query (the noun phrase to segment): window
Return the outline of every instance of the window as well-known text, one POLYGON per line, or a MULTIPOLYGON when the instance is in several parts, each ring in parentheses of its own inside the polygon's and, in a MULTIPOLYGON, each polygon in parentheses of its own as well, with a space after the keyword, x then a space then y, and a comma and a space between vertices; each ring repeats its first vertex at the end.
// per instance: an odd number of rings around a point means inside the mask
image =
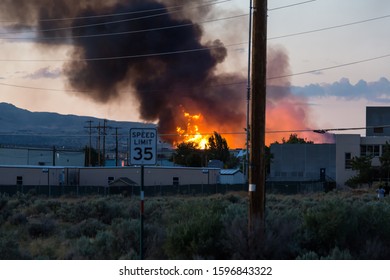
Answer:
POLYGON ((379 156, 380 154, 380 146, 378 145, 374 145, 374 156, 379 156))
POLYGON ((367 146, 365 145, 361 145, 360 148, 360 154, 361 156, 365 156, 367 152, 367 146))
POLYGON ((384 132, 384 131, 383 127, 374 127, 373 130, 374 133, 383 134, 384 132))
POLYGON ((361 145, 360 148, 360 156, 380 156, 380 145, 361 145))
POLYGON ((108 184, 109 184, 114 181, 114 177, 113 176, 109 176, 108 179, 108 184))
POLYGON ((173 186, 178 186, 179 184, 179 177, 173 177, 173 186))
POLYGON ((19 185, 23 185, 23 177, 21 176, 17 176, 16 179, 16 184, 19 185))
POLYGON ((351 153, 345 153, 345 169, 352 169, 352 158, 351 153))

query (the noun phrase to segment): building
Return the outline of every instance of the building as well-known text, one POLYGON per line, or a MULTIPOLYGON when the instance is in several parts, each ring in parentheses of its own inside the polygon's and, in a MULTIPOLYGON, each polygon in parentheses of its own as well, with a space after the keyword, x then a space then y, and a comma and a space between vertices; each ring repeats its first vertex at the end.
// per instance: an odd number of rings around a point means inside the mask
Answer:
POLYGON ((273 181, 312 181, 319 180, 322 172, 325 170, 325 177, 336 179, 336 145, 332 144, 271 144, 271 152, 272 156, 269 179, 273 181))
POLYGON ((362 136, 358 134, 334 134, 334 143, 330 144, 272 144, 270 148, 273 156, 270 169, 269 181, 299 181, 334 180, 339 188, 344 186, 346 181, 357 174, 357 171, 352 170, 351 161, 354 157, 367 156, 372 156, 372 166, 379 167, 381 163, 379 159, 383 152, 383 148, 386 143, 390 143, 390 107, 366 107, 366 136, 362 136))
POLYGON ((390 108, 388 107, 366 107, 366 135, 367 137, 376 136, 390 136, 390 108))
POLYGON ((24 165, 33 166, 84 166, 85 162, 85 151, 69 150, 65 150, 53 148, 52 149, 38 148, 12 148, 0 147, 0 165, 17 165, 24 166, 24 165))
POLYGON ((220 183, 223 185, 241 185, 245 183, 245 178, 243 173, 238 169, 221 169, 220 172, 220 183))
MULTIPOLYGON (((85 186, 108 187, 114 180, 127 178, 138 185, 141 185, 141 167, 137 166, 125 167, 66 167, 54 166, 50 167, 36 166, 0 166, 0 186, 11 186, 15 185, 32 186, 85 186)), ((208 185, 219 184, 220 180, 220 169, 214 168, 194 168, 172 167, 144 166, 144 186, 161 186, 174 185, 178 186, 193 185, 208 185)))

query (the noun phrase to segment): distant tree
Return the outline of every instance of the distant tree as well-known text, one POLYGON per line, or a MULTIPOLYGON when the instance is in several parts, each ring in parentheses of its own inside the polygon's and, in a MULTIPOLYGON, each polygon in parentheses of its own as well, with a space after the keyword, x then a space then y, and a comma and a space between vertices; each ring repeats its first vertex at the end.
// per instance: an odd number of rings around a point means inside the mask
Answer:
POLYGON ((229 162, 231 156, 230 153, 228 145, 226 139, 216 132, 214 132, 214 133, 210 138, 209 136, 207 147, 207 154, 208 160, 219 160, 223 162, 225 164, 229 162))
POLYGON ((301 138, 297 136, 299 135, 295 133, 292 134, 291 133, 288 140, 287 140, 284 138, 282 138, 282 143, 285 144, 311 144, 315 143, 313 141, 309 141, 305 138, 301 138))
POLYGON ((270 166, 273 156, 273 154, 271 152, 270 147, 266 146, 265 147, 265 158, 266 170, 266 174, 270 174, 270 166))
POLYGON ((381 163, 381 167, 382 171, 387 175, 385 175, 387 180, 389 179, 390 171, 390 145, 386 140, 386 144, 383 146, 382 151, 382 156, 379 157, 380 163, 381 163))
POLYGON ((173 160, 176 164, 185 166, 194 167, 201 167, 203 161, 204 151, 200 149, 198 144, 194 142, 185 142, 178 144, 175 152, 173 156, 173 160))
POLYGON ((356 157, 352 158, 351 162, 352 170, 358 171, 358 175, 354 176, 347 180, 346 185, 347 185, 354 188, 360 186, 364 184, 369 184, 367 185, 371 186, 373 179, 372 157, 370 156, 363 156, 359 157, 356 157))

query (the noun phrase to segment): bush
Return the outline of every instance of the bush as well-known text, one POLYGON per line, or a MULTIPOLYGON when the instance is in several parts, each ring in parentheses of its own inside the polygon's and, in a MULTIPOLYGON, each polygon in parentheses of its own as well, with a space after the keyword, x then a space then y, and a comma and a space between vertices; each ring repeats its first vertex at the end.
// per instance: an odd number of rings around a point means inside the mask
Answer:
POLYGON ((209 200, 200 200, 196 201, 187 201, 179 206, 175 211, 170 218, 170 223, 167 229, 167 235, 164 249, 168 257, 172 259, 182 259, 209 258, 215 258, 219 259, 224 257, 224 251, 221 242, 222 227, 223 225, 220 219, 223 210, 221 201, 217 200, 213 201, 209 200))
POLYGON ((10 224, 15 225, 22 225, 27 223, 27 218, 25 213, 23 213, 19 212, 14 214, 8 219, 10 223, 10 224))
MULTIPOLYGON (((129 253, 139 255, 140 239, 140 221, 134 219, 130 220, 118 219, 113 221, 111 229, 112 233, 115 238, 112 245, 112 250, 111 255, 116 259, 126 258, 129 253)), ((144 232, 145 236, 148 234, 146 230, 144 232)))
POLYGON ((30 237, 35 238, 43 237, 47 237, 54 233, 55 229, 55 222, 51 219, 45 218, 41 218, 43 219, 36 220, 29 222, 28 227, 28 232, 30 236, 30 237))
POLYGON ((356 235, 357 219, 356 212, 352 210, 351 206, 345 203, 342 199, 332 198, 318 204, 318 205, 308 209, 304 214, 304 230, 303 243, 307 249, 316 252, 321 255, 327 255, 331 249, 337 246, 340 248, 347 248, 349 244, 355 243, 356 239, 356 235))
POLYGON ((106 229, 106 225, 101 222, 98 220, 93 218, 89 218, 89 219, 81 221, 81 222, 75 225, 71 225, 65 232, 65 236, 68 238, 79 238, 83 236, 89 237, 91 238, 95 237, 98 232, 106 229))
POLYGON ((119 203, 111 201, 103 200, 104 199, 99 199, 97 200, 92 202, 91 205, 91 211, 90 215, 106 224, 111 224, 112 220, 116 218, 120 218, 124 217, 123 211, 121 206, 119 203))
POLYGON ((18 240, 14 239, 12 236, 4 234, 0 234, 0 259, 3 260, 17 260, 24 259, 28 258, 21 252, 19 245, 18 240))

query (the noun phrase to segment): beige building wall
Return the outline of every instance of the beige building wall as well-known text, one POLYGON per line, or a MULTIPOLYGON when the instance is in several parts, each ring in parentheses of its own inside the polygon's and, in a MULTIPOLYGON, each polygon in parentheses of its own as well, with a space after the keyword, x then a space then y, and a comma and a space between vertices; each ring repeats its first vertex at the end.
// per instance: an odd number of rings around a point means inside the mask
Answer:
POLYGON ((339 186, 344 186, 345 182, 349 179, 357 174, 356 171, 351 169, 348 163, 348 158, 351 159, 354 157, 360 157, 360 135, 356 134, 335 134, 336 146, 336 184, 339 186))

